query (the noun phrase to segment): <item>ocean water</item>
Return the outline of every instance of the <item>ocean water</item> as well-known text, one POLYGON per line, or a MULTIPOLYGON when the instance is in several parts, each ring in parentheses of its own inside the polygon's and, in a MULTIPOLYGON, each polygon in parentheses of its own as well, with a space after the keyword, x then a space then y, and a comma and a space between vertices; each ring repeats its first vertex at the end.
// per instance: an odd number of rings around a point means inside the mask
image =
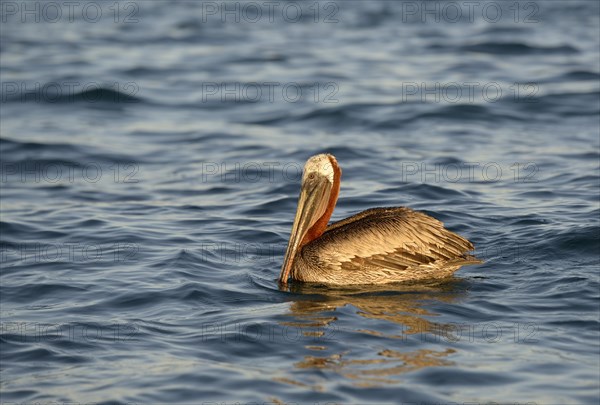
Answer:
POLYGON ((49 3, 1 2, 1 167, 0 386, 2 403, 128 403, 132 404, 265 403, 325 404, 474 403, 597 404, 599 396, 600 7, 597 1, 449 2, 393 1, 284 2, 174 2, 158 1, 49 3), (333 221, 376 206, 409 206, 442 220, 448 228, 472 240, 483 264, 461 268, 451 280, 433 283, 344 288, 295 284, 281 291, 276 282, 295 211, 302 165, 309 156, 323 152, 335 154, 343 170, 341 193, 333 221))

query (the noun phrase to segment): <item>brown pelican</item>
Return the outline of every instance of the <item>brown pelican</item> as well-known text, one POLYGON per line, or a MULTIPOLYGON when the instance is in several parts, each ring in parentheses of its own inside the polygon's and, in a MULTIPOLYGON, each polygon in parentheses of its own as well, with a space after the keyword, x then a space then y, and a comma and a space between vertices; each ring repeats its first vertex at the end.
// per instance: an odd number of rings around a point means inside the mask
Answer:
POLYGON ((481 262, 466 252, 474 249, 473 245, 466 239, 444 228, 441 222, 425 214, 404 207, 382 208, 373 208, 327 226, 337 201, 340 187, 341 170, 334 156, 327 154, 320 154, 310 158, 304 167, 297 210, 279 279, 280 284, 287 284, 290 275, 293 280, 339 285, 374 284, 444 278, 450 276, 463 265, 481 262))

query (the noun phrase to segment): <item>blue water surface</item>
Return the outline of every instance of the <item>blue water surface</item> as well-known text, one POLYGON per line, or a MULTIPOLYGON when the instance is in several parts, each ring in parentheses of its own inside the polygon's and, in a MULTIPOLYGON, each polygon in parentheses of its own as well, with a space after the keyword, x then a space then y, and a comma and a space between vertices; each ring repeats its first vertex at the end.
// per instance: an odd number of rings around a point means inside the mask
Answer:
POLYGON ((320 404, 473 403, 598 404, 599 386, 600 7, 598 1, 559 1, 404 2, 398 1, 277 2, 273 9, 261 2, 79 2, 71 12, 64 3, 2 2, 0 53, 1 83, 1 403, 273 403, 320 404), (310 155, 323 152, 335 154, 344 172, 334 221, 376 206, 409 206, 442 220, 448 228, 472 240, 483 264, 465 267, 445 282, 334 289, 321 286, 295 284, 281 291, 276 282, 295 211, 302 165, 310 155))

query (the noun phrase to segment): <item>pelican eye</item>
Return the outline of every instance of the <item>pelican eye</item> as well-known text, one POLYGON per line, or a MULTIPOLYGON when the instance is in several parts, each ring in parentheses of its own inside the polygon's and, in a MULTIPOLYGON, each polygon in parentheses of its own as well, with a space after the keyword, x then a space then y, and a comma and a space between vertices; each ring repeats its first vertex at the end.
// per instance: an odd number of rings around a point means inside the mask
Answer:
POLYGON ((315 173, 313 172, 312 172, 308 174, 308 179, 310 180, 314 180, 316 177, 315 173))

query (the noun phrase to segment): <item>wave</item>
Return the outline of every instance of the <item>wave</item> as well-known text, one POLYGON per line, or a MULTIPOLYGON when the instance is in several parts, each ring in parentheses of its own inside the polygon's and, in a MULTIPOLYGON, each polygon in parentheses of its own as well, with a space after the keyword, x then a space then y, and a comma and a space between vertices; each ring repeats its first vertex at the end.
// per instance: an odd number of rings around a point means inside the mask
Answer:
POLYGON ((579 50, 575 47, 568 45, 548 46, 534 45, 518 42, 484 42, 475 44, 461 46, 457 48, 465 52, 484 53, 498 55, 550 55, 555 54, 570 55, 579 53, 579 50))
POLYGON ((75 92, 70 92, 70 88, 64 86, 59 83, 50 82, 42 86, 37 90, 15 94, 3 94, 2 97, 4 103, 28 103, 51 104, 63 105, 68 104, 84 104, 90 106, 118 105, 139 104, 145 103, 145 99, 137 95, 139 88, 134 82, 128 85, 123 85, 123 91, 116 90, 106 87, 102 87, 94 86, 88 89, 75 92))

